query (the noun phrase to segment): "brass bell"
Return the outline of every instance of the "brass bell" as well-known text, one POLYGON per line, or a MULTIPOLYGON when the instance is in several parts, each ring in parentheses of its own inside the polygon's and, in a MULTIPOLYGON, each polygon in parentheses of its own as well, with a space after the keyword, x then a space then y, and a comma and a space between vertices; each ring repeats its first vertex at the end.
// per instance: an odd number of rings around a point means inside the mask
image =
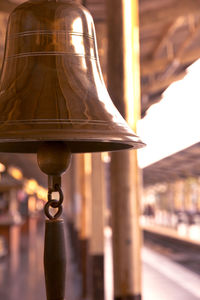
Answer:
POLYGON ((104 84, 98 58, 94 25, 91 15, 85 8, 71 0, 31 0, 20 5, 12 12, 8 23, 6 45, 3 65, 0 82, 0 152, 11 152, 32 153, 37 152, 40 145, 43 141, 61 141, 66 142, 72 153, 108 151, 140 147, 144 145, 123 119, 111 101, 104 84))
POLYGON ((8 24, 5 53, 0 82, 0 152, 8 152, 31 153, 37 152, 40 169, 48 175, 48 201, 45 206, 45 214, 50 220, 46 221, 44 261, 47 300, 65 299, 65 275, 66 253, 64 243, 64 222, 58 218, 62 212, 63 193, 61 187, 61 175, 69 165, 71 153, 107 151, 141 147, 144 145, 129 127, 127 123, 121 116, 111 101, 104 84, 98 58, 94 25, 92 18, 87 10, 73 1, 69 0, 30 0, 17 7, 11 14, 8 24), (53 217, 49 208, 58 208, 57 212, 53 217), (59 200, 52 199, 54 191, 59 194, 59 200))

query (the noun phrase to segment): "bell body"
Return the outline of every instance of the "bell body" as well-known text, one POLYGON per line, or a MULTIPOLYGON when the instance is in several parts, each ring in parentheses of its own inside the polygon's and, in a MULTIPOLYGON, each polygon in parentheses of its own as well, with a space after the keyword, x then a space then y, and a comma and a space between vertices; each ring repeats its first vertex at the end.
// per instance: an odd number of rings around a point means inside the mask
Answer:
POLYGON ((141 147, 143 144, 130 128, 114 106, 108 94, 104 84, 98 58, 95 33, 92 17, 86 9, 73 1, 60 0, 56 1, 33 0, 24 3, 16 8, 9 17, 5 53, 0 82, 0 152, 36 152, 42 141, 63 141, 67 143, 72 153, 104 151, 141 147))

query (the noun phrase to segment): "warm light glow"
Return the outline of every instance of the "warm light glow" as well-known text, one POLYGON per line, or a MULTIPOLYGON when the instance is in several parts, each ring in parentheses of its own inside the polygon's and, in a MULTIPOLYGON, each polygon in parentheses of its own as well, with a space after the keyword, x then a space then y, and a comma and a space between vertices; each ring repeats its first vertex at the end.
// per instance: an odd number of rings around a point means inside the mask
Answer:
POLYGON ((163 99, 157 104, 153 105, 148 111, 146 116, 138 122, 138 134, 148 147, 138 150, 139 165, 143 168, 155 162, 184 149, 200 141, 200 137, 199 133, 200 123, 199 113, 200 109, 200 100, 199 102, 200 94, 199 84, 200 66, 200 59, 193 64, 193 65, 188 68, 188 74, 180 81, 175 82, 167 89, 163 95, 163 99))
POLYGON ((0 173, 4 172, 6 168, 4 164, 0 163, 0 173))
POLYGON ((92 164, 91 159, 91 154, 89 153, 85 153, 84 155, 84 159, 85 171, 86 175, 90 175, 92 171, 92 167, 91 162, 92 164))
POLYGON ((47 201, 47 189, 44 188, 40 186, 38 186, 37 191, 36 191, 38 199, 40 199, 46 201, 47 201))
POLYGON ((12 166, 8 168, 8 172, 11 176, 17 180, 21 180, 23 179, 23 175, 22 171, 18 168, 12 166))
POLYGON ((36 211, 36 200, 34 196, 30 196, 32 197, 29 197, 28 202, 28 211, 32 213, 36 211))
POLYGON ((109 152, 103 152, 101 153, 102 161, 105 163, 110 163, 111 159, 110 154, 109 152))
POLYGON ((43 201, 47 201, 47 189, 46 189, 39 185, 35 179, 29 179, 31 180, 26 180, 25 183, 25 192, 29 195, 36 195, 38 199, 42 200, 43 201))
POLYGON ((35 193, 37 192, 38 184, 36 180, 32 179, 28 180, 25 182, 25 189, 26 193, 30 195, 35 193))

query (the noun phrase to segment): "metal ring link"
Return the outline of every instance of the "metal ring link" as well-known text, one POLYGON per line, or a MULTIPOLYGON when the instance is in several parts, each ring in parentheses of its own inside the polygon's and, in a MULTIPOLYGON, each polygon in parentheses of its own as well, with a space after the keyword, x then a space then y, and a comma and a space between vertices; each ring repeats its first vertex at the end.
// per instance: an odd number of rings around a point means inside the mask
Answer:
POLYGON ((57 205, 58 201, 55 200, 51 200, 47 202, 44 208, 44 211, 47 217, 52 220, 55 219, 57 219, 62 213, 62 208, 61 204, 60 206, 54 206, 57 205), (58 208, 58 210, 54 216, 49 212, 49 207, 56 208, 58 208))
POLYGON ((50 205, 52 206, 50 207, 57 208, 62 205, 63 201, 63 193, 61 187, 57 184, 56 183, 55 188, 56 189, 48 191, 48 202, 49 202, 53 203, 50 205), (58 200, 52 199, 52 193, 54 192, 58 192, 59 194, 60 199, 58 200), (51 202, 52 200, 53 202, 51 202))

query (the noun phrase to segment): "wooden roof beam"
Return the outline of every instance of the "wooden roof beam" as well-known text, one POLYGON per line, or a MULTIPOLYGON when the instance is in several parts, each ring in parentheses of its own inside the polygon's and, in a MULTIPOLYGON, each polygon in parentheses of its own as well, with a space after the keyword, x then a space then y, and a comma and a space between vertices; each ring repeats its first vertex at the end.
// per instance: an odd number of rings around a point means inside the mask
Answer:
POLYGON ((156 98, 152 100, 148 100, 150 101, 144 104, 143 101, 143 94, 142 96, 142 101, 141 112, 141 116, 144 117, 146 113, 146 112, 150 107, 150 106, 159 102, 162 98, 160 95, 160 98, 156 98))
POLYGON ((163 90, 168 87, 171 83, 182 79, 186 73, 184 72, 182 72, 182 73, 163 80, 156 80, 153 82, 148 83, 150 84, 146 84, 142 86, 142 93, 145 94, 152 94, 158 92, 158 91, 163 90))
POLYGON ((200 22, 196 27, 192 28, 192 30, 193 31, 189 32, 188 36, 185 40, 181 45, 171 63, 168 67, 164 74, 162 75, 162 79, 164 79, 173 75, 177 69, 181 64, 180 58, 184 56, 185 52, 185 51, 193 41, 197 34, 199 33, 200 29, 200 22))
MULTIPOLYGON (((155 61, 152 59, 143 59, 141 62, 141 75, 144 76, 148 76, 161 72, 167 68, 172 62, 174 60, 166 59, 156 59, 155 61)), ((191 63, 200 58, 200 48, 189 52, 184 53, 184 56, 179 58, 180 64, 186 65, 191 63)))
MULTIPOLYGON (((156 80, 153 82, 147 83, 149 84, 142 85, 141 92, 142 90, 142 116, 146 115, 145 114, 145 113, 150 106, 158 102, 159 100, 157 97, 155 99, 151 100, 149 100, 148 95, 156 93, 160 91, 161 92, 163 91, 172 83, 182 79, 186 74, 185 72, 180 73, 180 74, 172 76, 169 78, 161 80, 156 80), (144 99, 147 97, 148 101, 145 102, 145 100, 143 102, 143 97, 144 99)), ((162 98, 162 96, 160 96, 160 100, 162 98)))
POLYGON ((175 1, 173 0, 161 0, 163 1, 157 0, 150 1, 148 0, 140 0, 140 3, 139 8, 140 12, 142 12, 154 10, 159 8, 162 7, 162 8, 170 5, 175 1))
POLYGON ((176 0, 173 5, 171 5, 167 7, 156 9, 151 11, 141 12, 140 15, 140 28, 149 27, 151 23, 157 25, 155 24, 162 22, 166 22, 170 23, 175 21, 177 18, 181 17, 185 17, 191 14, 198 15, 200 14, 200 0, 176 0))
POLYGON ((156 58, 159 54, 165 45, 168 43, 169 39, 174 33, 177 29, 178 28, 185 22, 185 18, 183 17, 179 17, 168 26, 167 27, 164 33, 163 33, 161 38, 156 45, 156 46, 153 52, 152 58, 156 58))

